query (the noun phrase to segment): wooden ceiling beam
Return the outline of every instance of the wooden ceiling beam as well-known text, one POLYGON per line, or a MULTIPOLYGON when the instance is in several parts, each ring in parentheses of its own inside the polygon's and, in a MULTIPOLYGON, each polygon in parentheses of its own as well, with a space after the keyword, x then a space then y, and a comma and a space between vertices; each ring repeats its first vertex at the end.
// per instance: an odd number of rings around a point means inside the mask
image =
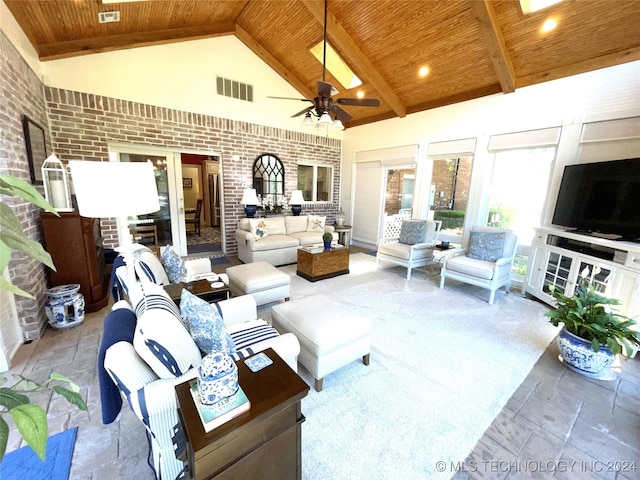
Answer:
MULTIPOLYGON (((360 49, 356 43, 336 19, 334 15, 329 12, 327 14, 327 32, 335 43, 334 46, 344 53, 353 68, 359 72, 367 79, 382 98, 393 110, 398 117, 406 117, 406 107, 392 89, 386 81, 360 49)), ((321 25, 324 25, 324 2, 321 0, 302 0, 302 2, 321 25)))
POLYGON ((488 50, 499 82, 502 88, 503 93, 510 93, 515 91, 516 83, 516 75, 494 10, 489 0, 470 0, 470 4, 471 10, 478 23, 483 36, 485 45, 488 50))
POLYGON ((316 97, 317 93, 308 89, 305 83, 297 77, 274 57, 262 46, 246 31, 240 25, 235 24, 235 33, 236 37, 293 87, 305 98, 312 99, 316 97))
POLYGON ((217 24, 175 29, 170 29, 115 35, 46 44, 37 47, 40 60, 45 61, 103 52, 157 45, 229 35, 235 34, 234 23, 217 24))

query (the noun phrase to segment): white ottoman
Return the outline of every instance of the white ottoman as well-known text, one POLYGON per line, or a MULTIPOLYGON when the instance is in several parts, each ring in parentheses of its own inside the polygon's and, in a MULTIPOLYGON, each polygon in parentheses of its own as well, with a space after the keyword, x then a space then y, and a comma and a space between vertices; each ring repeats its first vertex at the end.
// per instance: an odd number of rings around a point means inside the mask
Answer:
POLYGON ((257 305, 261 305, 284 299, 289 301, 290 293, 290 276, 282 272, 267 262, 263 261, 239 265, 227 268, 226 273, 229 278, 229 286, 232 296, 238 296, 247 294, 253 296, 257 305))
POLYGON ((317 294, 276 305, 271 309, 272 325, 281 333, 293 333, 300 342, 299 362, 314 376, 316 391, 322 391, 323 377, 362 357, 364 365, 369 365, 371 341, 371 321, 348 311, 324 295, 317 294))

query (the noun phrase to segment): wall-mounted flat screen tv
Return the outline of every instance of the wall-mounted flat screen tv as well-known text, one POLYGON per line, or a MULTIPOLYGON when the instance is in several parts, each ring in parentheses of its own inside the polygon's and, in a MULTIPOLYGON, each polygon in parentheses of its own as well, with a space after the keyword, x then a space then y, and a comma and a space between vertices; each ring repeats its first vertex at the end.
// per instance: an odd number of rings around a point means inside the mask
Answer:
POLYGON ((640 241, 640 158, 571 165, 565 167, 552 221, 553 224, 574 229, 583 233, 600 233, 627 240, 640 241))

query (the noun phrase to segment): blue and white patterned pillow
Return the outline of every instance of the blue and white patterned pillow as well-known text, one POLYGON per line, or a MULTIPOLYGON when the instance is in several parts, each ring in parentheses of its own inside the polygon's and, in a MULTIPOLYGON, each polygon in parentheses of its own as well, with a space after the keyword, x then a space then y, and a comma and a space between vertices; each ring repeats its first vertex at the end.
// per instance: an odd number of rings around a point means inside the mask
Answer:
POLYGON ((186 275, 186 271, 183 259, 174 251, 170 245, 169 245, 162 251, 161 260, 164 266, 168 278, 171 283, 179 283, 181 278, 186 275))
POLYGON ((213 351, 218 351, 228 353, 235 353, 236 347, 226 328, 217 303, 211 304, 184 289, 183 288, 181 295, 180 309, 183 320, 196 344, 203 353, 207 354, 213 351))
POLYGON ((144 298, 135 306, 137 321, 133 344, 135 350, 138 354, 160 378, 172 378, 182 375, 192 368, 199 366, 201 359, 200 351, 182 322, 178 308, 161 286, 146 281, 141 282, 144 298))
POLYGON ((476 259, 494 262, 503 256, 505 233, 472 231, 470 234, 467 256, 476 259))

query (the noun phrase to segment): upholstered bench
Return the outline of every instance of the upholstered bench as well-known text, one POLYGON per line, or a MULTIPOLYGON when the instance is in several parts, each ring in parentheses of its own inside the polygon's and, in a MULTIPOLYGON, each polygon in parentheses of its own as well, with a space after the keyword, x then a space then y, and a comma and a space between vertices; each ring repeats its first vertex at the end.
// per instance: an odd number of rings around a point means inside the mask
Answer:
POLYGON ((248 295, 252 295, 256 301, 257 305, 261 305, 284 299, 289 301, 290 291, 290 283, 291 279, 289 275, 282 272, 270 264, 264 261, 249 263, 226 268, 226 272, 229 278, 229 286, 232 296, 248 295))
POLYGON ((371 321, 346 310, 324 295, 316 294, 276 305, 271 309, 272 325, 281 333, 293 333, 300 343, 299 362, 315 377, 315 389, 321 392, 324 377, 361 357, 365 365, 369 365, 371 341, 371 321))

